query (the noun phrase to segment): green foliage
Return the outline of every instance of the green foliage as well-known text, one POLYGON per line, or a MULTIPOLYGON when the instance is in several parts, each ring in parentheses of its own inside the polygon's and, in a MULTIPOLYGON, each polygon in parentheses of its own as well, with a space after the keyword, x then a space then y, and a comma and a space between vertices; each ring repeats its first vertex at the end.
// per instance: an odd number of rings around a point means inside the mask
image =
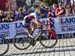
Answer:
POLYGON ((44 2, 48 5, 52 5, 53 3, 57 3, 57 0, 40 0, 40 1, 44 2))

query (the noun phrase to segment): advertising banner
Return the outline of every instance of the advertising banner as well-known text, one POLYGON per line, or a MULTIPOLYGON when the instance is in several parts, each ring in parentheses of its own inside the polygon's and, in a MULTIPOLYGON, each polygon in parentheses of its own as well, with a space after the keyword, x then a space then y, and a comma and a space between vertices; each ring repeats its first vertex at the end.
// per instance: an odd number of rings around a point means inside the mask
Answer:
MULTIPOLYGON (((54 22, 54 27, 57 34, 61 34, 70 33, 75 33, 75 16, 70 16, 68 17, 62 17, 56 18, 52 18, 54 22)), ((16 33, 18 33, 24 31, 25 29, 22 24, 22 21, 15 21, 13 22, 6 22, 8 23, 4 22, 5 23, 0 23, 0 37, 4 37, 8 39, 10 39, 14 37, 16 33)), ((44 18, 39 21, 43 22, 48 23, 48 18, 44 18)), ((51 23, 51 22, 50 21, 50 23, 51 23)))
POLYGON ((66 17, 54 18, 54 20, 55 24, 54 24, 57 34, 61 34, 70 33, 74 33, 75 31, 75 16, 68 16, 70 17, 66 17))

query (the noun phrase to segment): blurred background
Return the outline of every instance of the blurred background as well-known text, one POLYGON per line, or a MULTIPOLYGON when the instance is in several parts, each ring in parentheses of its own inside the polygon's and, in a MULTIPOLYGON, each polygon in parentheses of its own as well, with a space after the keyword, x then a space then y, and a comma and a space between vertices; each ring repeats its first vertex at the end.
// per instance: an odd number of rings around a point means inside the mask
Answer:
POLYGON ((4 10, 5 11, 9 9, 10 6, 12 10, 13 9, 16 9, 17 7, 24 6, 33 6, 31 5, 35 2, 41 1, 44 2, 48 5, 52 5, 54 3, 58 3, 66 1, 69 3, 74 4, 75 2, 75 0, 0 0, 0 10, 4 10))

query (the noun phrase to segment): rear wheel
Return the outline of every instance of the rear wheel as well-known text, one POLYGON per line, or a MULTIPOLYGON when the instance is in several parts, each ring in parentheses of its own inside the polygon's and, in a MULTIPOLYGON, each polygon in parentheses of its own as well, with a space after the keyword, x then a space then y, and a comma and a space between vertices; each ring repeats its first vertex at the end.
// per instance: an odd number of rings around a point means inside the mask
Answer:
POLYGON ((22 50, 27 49, 30 45, 28 35, 27 36, 26 32, 22 32, 18 33, 14 36, 13 43, 16 48, 20 50, 22 50))
MULTIPOLYGON (((48 34, 47 36, 48 30, 44 30, 41 36, 40 37, 40 41, 41 45, 45 47, 46 48, 51 48, 56 45, 57 41, 58 41, 57 37, 52 37, 52 33, 49 37, 48 34)), ((49 31, 52 32, 54 31, 49 31)))
POLYGON ((0 40, 0 56, 1 56, 8 52, 9 46, 9 45, 8 41, 4 38, 1 37, 0 40))

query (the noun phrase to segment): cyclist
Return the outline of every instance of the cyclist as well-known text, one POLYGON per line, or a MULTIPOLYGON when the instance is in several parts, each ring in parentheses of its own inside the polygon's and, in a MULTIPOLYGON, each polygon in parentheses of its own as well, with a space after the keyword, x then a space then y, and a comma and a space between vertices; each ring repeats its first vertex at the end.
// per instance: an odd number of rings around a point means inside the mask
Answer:
MULTIPOLYGON (((46 25, 46 24, 40 21, 40 17, 41 19, 43 15, 43 9, 39 8, 37 8, 34 13, 32 13, 24 17, 23 24, 24 26, 25 24, 25 26, 30 34, 31 34, 32 34, 34 30, 37 26, 37 25, 41 24, 39 25, 46 25)), ((29 36, 32 37, 31 35, 29 36)))

